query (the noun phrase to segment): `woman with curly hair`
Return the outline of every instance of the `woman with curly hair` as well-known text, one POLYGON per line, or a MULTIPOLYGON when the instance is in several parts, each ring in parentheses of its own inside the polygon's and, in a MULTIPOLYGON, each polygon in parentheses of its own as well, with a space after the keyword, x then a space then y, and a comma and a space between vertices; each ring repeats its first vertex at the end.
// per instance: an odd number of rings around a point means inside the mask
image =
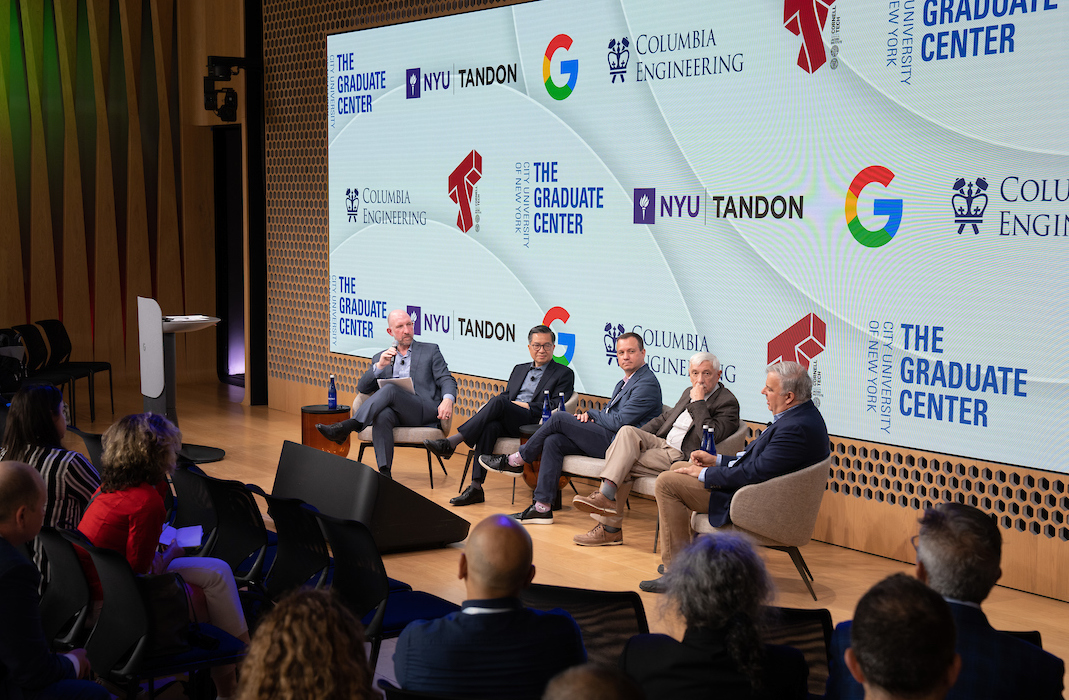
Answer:
MULTIPOLYGON (((248 630, 231 569, 224 561, 208 557, 184 557, 182 548, 174 541, 162 552, 157 551, 166 515, 163 495, 167 487, 166 480, 176 466, 177 453, 181 447, 181 433, 169 420, 155 413, 128 415, 111 426, 104 434, 100 488, 86 509, 78 528, 94 545, 123 553, 135 574, 178 572, 187 583, 202 589, 207 606, 208 622, 245 642, 249 641, 248 630)), ((235 666, 226 666, 212 670, 220 698, 232 696, 236 688, 235 666)), ((87 566, 87 573, 95 601, 103 597, 94 571, 87 566)))
MULTIPOLYGON (((73 528, 78 524, 91 497, 100 484, 100 477, 96 468, 81 454, 64 449, 60 444, 67 431, 62 391, 50 385, 34 385, 21 388, 13 397, 7 419, 0 459, 27 462, 40 473, 45 482, 47 490, 44 525, 58 528, 73 528)), ((48 574, 42 546, 34 540, 34 561, 42 575, 42 581, 47 582, 48 574)))
POLYGON ((324 590, 301 589, 285 597, 260 623, 242 665, 238 700, 363 700, 380 697, 372 685, 373 673, 368 664, 364 647, 365 640, 361 624, 333 594, 324 590))
POLYGON ((701 536, 674 558, 665 579, 668 597, 666 603, 675 607, 687 624, 682 642, 661 634, 637 635, 627 642, 620 664, 643 688, 648 697, 739 699, 807 699, 808 668, 801 652, 793 648, 762 644, 759 634, 759 621, 763 606, 772 599, 772 584, 762 561, 747 538, 737 532, 701 536))

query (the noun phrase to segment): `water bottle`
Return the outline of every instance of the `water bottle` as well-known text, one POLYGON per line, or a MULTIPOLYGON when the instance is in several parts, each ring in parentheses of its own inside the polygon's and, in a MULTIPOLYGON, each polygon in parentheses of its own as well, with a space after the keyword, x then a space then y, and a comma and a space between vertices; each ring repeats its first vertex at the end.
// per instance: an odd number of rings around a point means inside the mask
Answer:
POLYGON ((329 410, 333 410, 337 409, 337 392, 335 382, 335 378, 332 373, 329 377, 327 404, 329 410))
POLYGON ((552 413, 550 402, 549 404, 550 398, 549 392, 547 389, 544 393, 541 424, 549 421, 552 413))
POLYGON ((565 398, 563 391, 559 395, 559 410, 562 412, 567 412, 565 398))
POLYGON ((706 439, 706 445, 703 449, 709 454, 715 456, 717 453, 715 445, 714 432, 712 428, 707 428, 706 439))

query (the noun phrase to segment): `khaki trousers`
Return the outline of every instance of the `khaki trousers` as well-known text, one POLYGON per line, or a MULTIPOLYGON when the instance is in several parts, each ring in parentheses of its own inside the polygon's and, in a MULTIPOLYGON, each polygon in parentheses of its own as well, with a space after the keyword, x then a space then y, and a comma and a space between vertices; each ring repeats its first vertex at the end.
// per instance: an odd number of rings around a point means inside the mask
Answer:
POLYGON ((665 568, 669 567, 673 556, 691 542, 693 535, 690 524, 692 512, 707 513, 709 504, 709 492, 697 477, 673 471, 665 471, 657 478, 655 489, 660 521, 662 558, 665 568))
POLYGON ((633 426, 624 426, 619 431, 606 452, 606 464, 601 474, 601 478, 611 480, 618 488, 616 496, 617 516, 590 516, 602 524, 617 528, 622 527, 623 515, 634 478, 646 476, 657 476, 670 468, 672 464, 681 460, 683 456, 680 451, 670 446, 665 440, 633 426))

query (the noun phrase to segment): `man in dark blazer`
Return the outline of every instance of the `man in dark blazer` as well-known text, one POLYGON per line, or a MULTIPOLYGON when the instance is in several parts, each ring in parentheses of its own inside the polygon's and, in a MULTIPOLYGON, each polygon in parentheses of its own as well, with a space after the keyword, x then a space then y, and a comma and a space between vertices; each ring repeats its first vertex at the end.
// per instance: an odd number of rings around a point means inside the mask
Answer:
MULTIPOLYGON (((917 555, 916 577, 947 599, 957 630, 956 652, 961 656, 961 670, 957 681, 946 696, 949 700, 1012 700, 1050 700, 1062 698, 1064 667, 1062 660, 1025 641, 994 629, 980 607, 1000 577, 1002 537, 994 517, 966 504, 944 503, 927 510, 922 518, 916 543, 917 555)), ((864 688, 851 674, 844 660, 844 653, 851 645, 852 623, 848 621, 839 624, 833 634, 826 699, 833 700, 862 699, 864 688)))
POLYGON ((84 649, 77 649, 65 654, 53 654, 45 637, 39 610, 38 586, 40 578, 37 568, 18 550, 36 537, 43 523, 46 489, 40 474, 30 466, 20 462, 4 461, 0 463, 0 697, 15 700, 64 697, 85 700, 106 700, 111 697, 104 687, 83 679, 89 676, 90 663, 84 649))
POLYGON ((586 653, 579 628, 570 614, 560 610, 545 612, 524 608, 518 597, 521 590, 530 584, 535 574, 532 541, 527 530, 510 517, 498 513, 475 525, 460 556, 459 577, 466 585, 466 598, 460 611, 435 620, 413 622, 400 634, 393 659, 396 678, 403 689, 466 698, 540 698, 548 681, 563 669, 586 662, 586 653))
MULTIPOLYGON (((674 470, 661 473, 657 479, 655 491, 662 531, 662 560, 665 568, 669 567, 674 554, 691 541, 690 512, 708 513, 710 523, 717 528, 729 523, 729 507, 734 492, 745 485, 763 482, 778 476, 796 471, 825 459, 830 453, 829 439, 825 422, 811 399, 812 382, 803 366, 795 362, 780 362, 767 366, 766 384, 762 391, 774 421, 738 455, 712 455, 700 450, 692 451, 690 463, 679 463, 674 470)), ((663 593, 663 581, 656 579, 640 583, 640 589, 663 593)))
POLYGON ((475 462, 470 486, 460 495, 450 500, 451 505, 462 506, 485 502, 485 497, 482 486, 486 472, 478 461, 478 456, 492 453, 498 437, 520 437, 520 426, 539 423, 547 390, 551 408, 556 408, 562 394, 566 401, 574 391, 574 372, 569 367, 553 361, 556 335, 547 325, 537 325, 528 332, 528 347, 532 362, 518 364, 512 371, 505 391, 493 397, 473 416, 458 428, 458 433, 445 439, 423 441, 426 447, 442 458, 450 458, 461 441, 474 449, 475 462))
POLYGON ((667 470, 676 462, 688 460, 693 451, 699 449, 705 428, 712 428, 715 442, 733 434, 739 427, 739 403, 730 390, 720 383, 722 372, 718 358, 710 352, 698 352, 690 358, 689 367, 690 388, 685 390, 675 405, 641 427, 623 426, 606 452, 606 464, 601 474, 602 486, 588 496, 576 495, 572 502, 578 510, 590 513, 599 524, 587 533, 576 535, 572 540, 583 547, 623 544, 622 530, 623 514, 617 507, 617 503, 626 502, 634 479, 643 476, 656 476, 667 470))
POLYGON ((383 475, 390 476, 394 449, 393 428, 400 426, 429 426, 450 419, 457 392, 457 385, 437 345, 414 341, 414 325, 410 315, 401 309, 389 313, 387 333, 395 340, 395 345, 372 356, 371 365, 358 382, 357 391, 371 395, 354 413, 352 418, 332 425, 317 424, 317 428, 325 437, 339 444, 343 443, 350 433, 360 431, 369 425, 373 426, 373 443, 378 469, 383 475), (379 388, 378 380, 410 378, 415 392, 411 394, 393 383, 379 388))
POLYGON ((616 385, 609 403, 604 410, 593 409, 575 416, 562 412, 555 413, 548 422, 542 425, 519 451, 510 455, 483 455, 479 459, 485 469, 513 475, 522 474, 524 462, 541 461, 533 503, 523 512, 512 516, 525 524, 553 524, 551 505, 556 494, 565 456, 577 454, 602 458, 619 429, 625 425, 642 425, 656 417, 662 409, 661 389, 657 378, 645 363, 645 352, 641 337, 631 332, 620 335, 616 340, 617 360, 626 377, 616 385))

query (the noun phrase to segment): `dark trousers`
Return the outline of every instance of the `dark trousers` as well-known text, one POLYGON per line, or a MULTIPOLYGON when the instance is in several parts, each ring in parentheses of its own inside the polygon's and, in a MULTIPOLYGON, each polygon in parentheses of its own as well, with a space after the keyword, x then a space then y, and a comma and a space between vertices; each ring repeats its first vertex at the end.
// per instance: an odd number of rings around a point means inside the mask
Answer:
POLYGON ((536 422, 529 409, 518 406, 508 399, 506 394, 499 394, 490 399, 476 414, 457 429, 468 446, 474 449, 474 466, 472 472, 472 483, 482 483, 485 479, 486 471, 477 460, 479 455, 492 454, 496 442, 499 437, 520 437, 520 426, 536 422))
POLYGON ((438 426, 437 414, 438 406, 427 400, 407 392, 395 385, 388 384, 371 395, 357 410, 354 417, 361 425, 373 427, 372 439, 378 467, 391 468, 394 450, 393 428, 400 426, 438 426))
POLYGON ((592 422, 583 423, 570 414, 557 411, 520 449, 520 455, 528 464, 540 458, 540 469, 534 495, 535 501, 551 505, 555 497, 565 456, 578 454, 602 459, 615 434, 603 427, 592 422))

